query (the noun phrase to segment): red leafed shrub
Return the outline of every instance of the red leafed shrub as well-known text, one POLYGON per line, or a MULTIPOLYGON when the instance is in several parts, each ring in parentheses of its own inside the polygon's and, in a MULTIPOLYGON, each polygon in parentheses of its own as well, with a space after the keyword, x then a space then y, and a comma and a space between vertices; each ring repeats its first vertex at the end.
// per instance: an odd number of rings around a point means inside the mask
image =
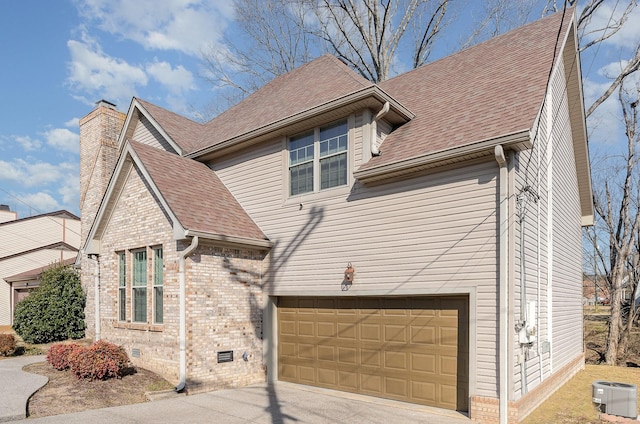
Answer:
POLYGON ((123 347, 103 341, 98 341, 87 348, 79 349, 72 352, 69 358, 71 372, 75 374, 77 378, 104 380, 110 378, 123 376, 129 370, 129 359, 123 347))
POLYGON ((72 353, 79 350, 85 349, 84 347, 74 343, 68 344, 61 344, 55 344, 50 347, 48 352, 46 356, 47 361, 57 370, 65 370, 70 368, 70 358, 72 353))
POLYGON ((11 354, 15 351, 16 345, 15 337, 11 334, 0 334, 0 356, 7 356, 11 354))

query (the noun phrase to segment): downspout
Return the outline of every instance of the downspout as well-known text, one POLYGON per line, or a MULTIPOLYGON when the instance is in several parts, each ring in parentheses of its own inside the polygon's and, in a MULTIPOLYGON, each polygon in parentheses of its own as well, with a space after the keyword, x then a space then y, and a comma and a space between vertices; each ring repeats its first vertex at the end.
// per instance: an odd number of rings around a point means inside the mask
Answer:
POLYGON ((177 392, 181 392, 186 387, 186 289, 185 268, 186 258, 197 248, 199 240, 198 236, 193 236, 191 243, 180 255, 179 260, 179 384, 173 389, 177 392))
POLYGON ((94 272, 94 304, 95 326, 95 334, 94 341, 97 341, 101 339, 100 310, 100 280, 99 255, 88 255, 87 258, 89 261, 95 265, 94 272), (90 257, 94 256, 95 258, 90 257))
POLYGON ((372 128, 371 137, 371 152, 372 156, 379 156, 380 154, 379 147, 377 141, 377 121, 384 117, 389 111, 390 105, 388 101, 387 101, 380 110, 375 116, 372 121, 371 128, 372 128))
POLYGON ((508 383, 509 379, 507 374, 508 366, 508 308, 507 304, 508 294, 508 209, 508 170, 506 158, 501 144, 495 147, 495 158, 500 168, 499 179, 499 318, 499 412, 500 424, 508 424, 508 383))

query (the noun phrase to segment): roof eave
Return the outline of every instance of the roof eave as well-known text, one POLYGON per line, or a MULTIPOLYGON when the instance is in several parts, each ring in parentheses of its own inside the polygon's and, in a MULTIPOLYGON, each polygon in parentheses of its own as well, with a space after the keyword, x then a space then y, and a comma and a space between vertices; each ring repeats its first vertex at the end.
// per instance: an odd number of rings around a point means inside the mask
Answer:
POLYGON ((532 146, 530 129, 524 129, 509 134, 476 142, 453 148, 432 152, 405 160, 390 163, 354 172, 354 177, 364 183, 371 182, 387 178, 405 175, 447 164, 492 154, 494 147, 499 144, 508 149, 520 151, 530 149, 532 146))
POLYGON ((200 159, 218 154, 223 151, 236 146, 265 136, 287 127, 337 109, 370 99, 374 100, 377 106, 381 107, 384 103, 389 102, 390 110, 386 117, 392 124, 397 125, 408 122, 416 115, 375 84, 316 106, 263 126, 191 153, 185 156, 194 159, 200 159))
POLYGON ((274 245, 270 240, 249 238, 246 237, 232 236, 195 230, 186 229, 184 232, 184 238, 196 236, 202 239, 235 246, 239 246, 262 250, 268 250, 274 245))

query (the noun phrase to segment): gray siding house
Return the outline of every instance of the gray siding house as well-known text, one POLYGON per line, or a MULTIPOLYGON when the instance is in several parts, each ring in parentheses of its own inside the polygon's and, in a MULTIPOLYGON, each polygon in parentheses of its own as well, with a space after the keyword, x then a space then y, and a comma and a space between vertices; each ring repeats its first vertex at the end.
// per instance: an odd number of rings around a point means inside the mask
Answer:
POLYGON ((86 313, 90 336, 124 345, 136 365, 158 372, 189 393, 268 381, 284 381, 461 411, 477 422, 518 422, 583 367, 581 227, 593 223, 593 210, 575 18, 572 8, 376 85, 368 81, 328 54, 274 80, 209 122, 200 124, 135 97, 125 115, 105 101, 81 121, 82 279, 88 294, 86 313))

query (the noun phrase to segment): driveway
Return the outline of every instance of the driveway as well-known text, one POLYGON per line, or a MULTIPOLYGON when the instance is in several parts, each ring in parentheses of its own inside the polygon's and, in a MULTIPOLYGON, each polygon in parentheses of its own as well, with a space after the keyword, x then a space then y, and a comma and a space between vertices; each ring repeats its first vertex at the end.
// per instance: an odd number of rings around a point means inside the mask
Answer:
POLYGON ((213 422, 229 424, 244 423, 374 423, 386 424, 409 423, 452 424, 470 424, 471 420, 459 413, 410 404, 286 383, 279 382, 273 385, 264 384, 235 389, 223 390, 187 396, 180 396, 144 403, 20 421, 13 421, 33 424, 40 423, 85 423, 89 422, 104 423, 209 423, 213 422))

